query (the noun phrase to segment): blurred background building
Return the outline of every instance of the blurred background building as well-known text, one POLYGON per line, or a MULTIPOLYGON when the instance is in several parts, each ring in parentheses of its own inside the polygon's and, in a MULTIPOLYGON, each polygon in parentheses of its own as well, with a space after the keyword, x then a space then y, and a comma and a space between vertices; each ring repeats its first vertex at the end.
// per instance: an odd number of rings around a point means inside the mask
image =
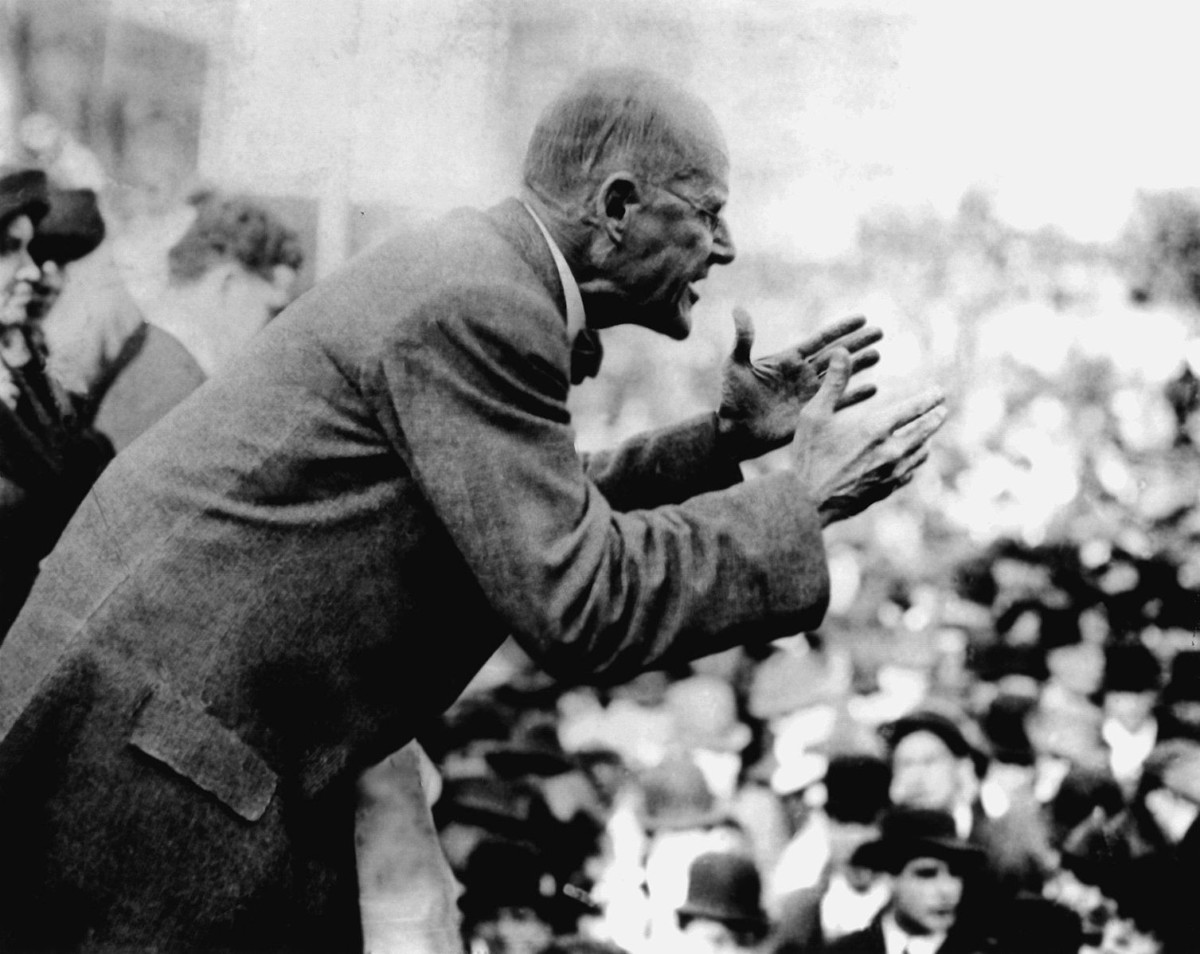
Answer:
POLYGON ((559 0, 6 0, 0 7, 0 152, 101 192, 122 269, 135 297, 148 301, 162 281, 162 251, 187 226, 187 195, 207 186, 253 194, 286 215, 312 250, 300 280, 305 285, 386 234, 399 217, 495 201, 512 192, 525 140, 540 107, 570 78, 588 66, 641 63, 681 80, 711 104, 729 139, 733 165, 728 216, 739 247, 739 261, 707 279, 693 339, 681 345, 629 328, 606 333, 606 374, 574 395, 580 442, 589 447, 712 405, 717 366, 732 341, 731 307, 741 303, 755 316, 763 349, 843 314, 864 311, 889 334, 877 376, 884 394, 936 379, 951 391, 954 414, 934 463, 908 493, 831 536, 837 579, 833 620, 865 613, 875 623, 885 599, 865 592, 903 580, 901 609, 915 629, 933 617, 914 595, 972 548, 999 539, 1105 538, 1140 553, 1187 545, 1196 533, 1195 455, 1200 288, 1200 141, 1190 120, 1192 43, 1200 13, 1182 4, 1017 3, 981 8, 931 0, 739 0, 559 0))

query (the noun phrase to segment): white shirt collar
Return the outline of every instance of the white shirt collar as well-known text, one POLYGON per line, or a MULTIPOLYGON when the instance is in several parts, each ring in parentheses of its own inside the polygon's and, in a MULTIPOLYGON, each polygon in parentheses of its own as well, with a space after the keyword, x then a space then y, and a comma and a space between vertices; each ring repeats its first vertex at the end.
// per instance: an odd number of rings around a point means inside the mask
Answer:
POLYGON ((952 812, 956 830, 959 838, 965 840, 970 836, 974 825, 974 820, 972 808, 970 804, 963 803, 955 806, 952 812))
POLYGON ((886 954, 935 954, 946 939, 946 933, 923 935, 910 935, 897 924, 893 915, 889 912, 882 917, 881 924, 884 938, 886 954))
POLYGON ((1136 730, 1131 731, 1119 722, 1110 718, 1102 724, 1101 733, 1103 740, 1108 744, 1110 768, 1118 781, 1131 782, 1136 780, 1142 765, 1155 746, 1157 739, 1157 721, 1152 718, 1136 730))
POLYGON ((573 343, 577 335, 585 328, 585 312, 579 287, 571 272, 563 254, 546 227, 529 203, 522 200, 524 206, 534 220, 546 241, 556 266, 564 294, 566 305, 566 325, 568 341, 573 343))

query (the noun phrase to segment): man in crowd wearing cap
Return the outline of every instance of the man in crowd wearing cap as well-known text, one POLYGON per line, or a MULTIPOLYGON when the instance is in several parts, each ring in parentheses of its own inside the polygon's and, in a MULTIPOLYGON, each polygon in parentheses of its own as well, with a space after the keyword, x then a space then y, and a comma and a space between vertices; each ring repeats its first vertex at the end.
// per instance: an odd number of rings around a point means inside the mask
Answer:
POLYGON ((85 425, 74 402, 48 371, 40 323, 58 276, 53 265, 46 265, 51 248, 69 260, 87 254, 100 239, 93 231, 71 237, 62 248, 58 242, 63 222, 72 219, 73 195, 69 193, 51 193, 45 175, 37 170, 16 170, 0 176, 0 328, 0 541, 0 640, 19 611, 35 579, 41 559, 51 550, 77 505, 113 454, 108 442, 85 425), (47 238, 39 240, 38 233, 44 229, 47 238))
POLYGON ((862 863, 888 876, 892 894, 885 908, 868 927, 835 940, 825 948, 832 954, 965 954, 981 949, 982 940, 959 917, 965 882, 978 868, 982 860, 981 852, 958 836, 953 819, 947 812, 909 807, 896 807, 882 818, 880 837, 859 851, 862 863))
POLYGON ((761 950, 770 930, 770 923, 761 901, 761 879, 753 860, 747 855, 729 852, 708 852, 697 857, 688 868, 686 900, 676 910, 677 923, 683 940, 678 947, 679 954, 747 954, 761 950))
POLYGON ((980 785, 989 761, 982 740, 971 742, 958 722, 937 711, 917 711, 884 727, 884 735, 890 749, 892 770, 891 797, 893 805, 942 811, 952 815, 957 835, 981 850, 984 860, 984 876, 979 879, 981 896, 994 890, 1009 898, 1022 890, 1039 892, 1052 863, 1040 817, 1031 805, 1015 805, 997 817, 988 816, 980 800, 980 785))
MULTIPOLYGON (((523 195, 486 212, 463 210, 395 236, 314 288, 246 344, 240 356, 115 459, 79 510, 0 651, 0 837, 5 845, 0 942, 132 948, 350 950, 361 946, 353 830, 357 775, 412 739, 427 720, 450 704, 508 634, 558 678, 611 679, 815 627, 828 604, 822 528, 859 512, 909 482, 945 417, 940 389, 928 388, 865 422, 836 413, 870 395, 849 379, 877 356, 861 319, 842 323, 775 357, 753 362, 750 320, 741 315, 719 410, 581 462, 567 404, 571 382, 594 370, 598 329, 632 323, 678 339, 689 335, 697 282, 736 254, 722 208, 728 196, 728 151, 711 111, 692 95, 649 73, 619 70, 584 77, 542 114, 525 157, 523 195), (739 462, 782 447, 790 466, 743 482, 739 462)), ((453 950, 453 887, 417 784, 407 804, 414 820, 398 885, 418 898, 408 950, 453 950)))

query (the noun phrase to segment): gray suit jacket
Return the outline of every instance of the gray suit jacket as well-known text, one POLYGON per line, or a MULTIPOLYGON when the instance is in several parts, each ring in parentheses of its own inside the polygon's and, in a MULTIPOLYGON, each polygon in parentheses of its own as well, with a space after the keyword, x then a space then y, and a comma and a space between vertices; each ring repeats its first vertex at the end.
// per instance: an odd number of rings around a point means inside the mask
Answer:
POLYGON ((513 200, 486 213, 464 211, 388 242, 308 292, 267 328, 238 363, 204 385, 116 459, 79 509, 0 651, 0 834, 4 848, 0 937, 12 946, 49 938, 53 946, 344 950, 359 944, 353 841, 353 778, 402 744, 451 702, 508 632, 548 670, 569 679, 620 678, 644 668, 814 626, 825 612, 827 580, 819 522, 798 478, 787 472, 742 485, 736 464, 719 456, 713 418, 699 419, 582 463, 575 452, 567 399, 569 357, 562 292, 548 249, 527 212, 513 200))

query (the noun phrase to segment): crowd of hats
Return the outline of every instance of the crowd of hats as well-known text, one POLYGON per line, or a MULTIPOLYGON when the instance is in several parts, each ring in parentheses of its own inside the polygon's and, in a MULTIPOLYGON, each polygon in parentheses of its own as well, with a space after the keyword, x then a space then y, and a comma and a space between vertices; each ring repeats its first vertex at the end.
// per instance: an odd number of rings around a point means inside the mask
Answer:
MULTIPOLYGON (((723 825, 745 830, 756 822, 739 816, 702 759, 736 761, 738 791, 754 787, 781 803, 798 799, 842 823, 868 825, 886 819, 885 831, 857 859, 865 867, 891 871, 916 849, 968 866, 975 860, 936 814, 889 812, 890 748, 917 728, 938 736, 953 754, 969 760, 981 780, 997 765, 1032 771, 1048 755, 1071 762, 1044 808, 1055 845, 1091 815, 1114 817, 1129 805, 1130 790, 1115 781, 1102 758, 1090 763, 1080 736, 1102 754, 1100 702, 1111 693, 1152 695, 1161 740, 1174 737, 1200 747, 1200 646, 1193 647, 1198 593, 1179 556, 1165 551, 1139 557, 1114 546, 1101 558, 1077 545, 1031 547, 1004 540, 971 556, 945 584, 947 617, 930 621, 930 641, 949 627, 958 633, 963 665, 958 683, 926 670, 915 681, 883 671, 865 672, 850 643, 812 634, 764 647, 752 647, 670 673, 650 673, 619 687, 561 686, 526 662, 498 685, 463 698, 422 740, 448 776, 434 815, 443 831, 473 825, 472 850, 450 855, 465 889, 461 904, 469 922, 504 904, 534 909, 565 936, 605 914, 605 899, 596 890, 606 859, 612 814, 623 792, 636 791, 636 822, 645 839, 723 825), (1080 711, 1049 702, 1055 654, 1083 645, 1098 651, 1103 677, 1080 711)), ((683 914, 719 911, 748 930, 763 916, 771 871, 750 850, 709 859, 694 870, 683 914)), ((937 654, 913 660, 911 669, 929 668, 937 654)))

